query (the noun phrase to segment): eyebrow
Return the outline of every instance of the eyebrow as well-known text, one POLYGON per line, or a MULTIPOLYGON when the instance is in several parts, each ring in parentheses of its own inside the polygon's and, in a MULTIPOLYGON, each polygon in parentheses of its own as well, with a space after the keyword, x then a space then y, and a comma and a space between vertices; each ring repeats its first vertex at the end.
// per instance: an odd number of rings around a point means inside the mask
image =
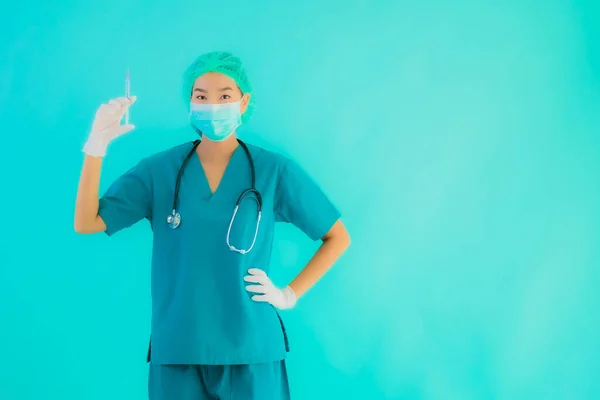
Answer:
MULTIPOLYGON (((232 91, 234 90, 230 87, 225 87, 218 90, 222 92, 225 91, 232 91)), ((205 89, 199 88, 195 88, 194 91, 196 91, 204 93, 208 93, 205 89)))

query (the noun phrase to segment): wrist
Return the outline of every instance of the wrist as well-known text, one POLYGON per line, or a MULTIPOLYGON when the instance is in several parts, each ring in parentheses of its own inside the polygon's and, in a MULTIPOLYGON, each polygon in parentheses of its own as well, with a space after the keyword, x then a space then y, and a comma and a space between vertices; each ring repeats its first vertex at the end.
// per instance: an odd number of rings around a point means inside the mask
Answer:
POLYGON ((103 139, 92 133, 84 145, 82 151, 86 154, 95 157, 104 157, 106 153, 107 145, 103 139))
POLYGON ((291 308, 292 307, 297 303, 297 296, 295 292, 290 286, 286 286, 282 291, 283 294, 285 299, 286 304, 291 308))

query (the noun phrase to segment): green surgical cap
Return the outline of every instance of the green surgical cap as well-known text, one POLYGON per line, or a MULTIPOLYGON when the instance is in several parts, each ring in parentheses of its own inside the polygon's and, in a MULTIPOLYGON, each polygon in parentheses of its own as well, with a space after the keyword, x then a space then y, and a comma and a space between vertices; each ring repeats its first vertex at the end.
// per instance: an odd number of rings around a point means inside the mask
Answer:
POLYGON ((206 73, 211 72, 216 72, 224 74, 234 80, 244 94, 250 94, 250 101, 245 113, 242 116, 242 123, 246 123, 251 117, 255 107, 255 102, 250 83, 248 79, 243 65, 241 59, 227 52, 211 52, 200 56, 188 67, 184 74, 183 91, 184 98, 187 104, 190 99, 193 86, 197 78, 206 73))

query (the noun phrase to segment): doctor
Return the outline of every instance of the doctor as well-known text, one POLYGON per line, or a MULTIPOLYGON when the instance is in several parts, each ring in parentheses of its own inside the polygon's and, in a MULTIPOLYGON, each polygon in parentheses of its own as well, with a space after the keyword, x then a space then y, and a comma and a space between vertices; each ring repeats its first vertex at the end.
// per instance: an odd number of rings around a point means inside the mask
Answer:
POLYGON ((97 111, 89 137, 83 149, 85 156, 78 189, 75 214, 75 231, 85 234, 103 232, 110 236, 144 219, 149 220, 153 233, 153 243, 151 276, 152 310, 150 364, 148 390, 150 400, 224 399, 239 400, 284 400, 290 397, 285 361, 289 341, 278 310, 292 308, 301 296, 322 277, 349 245, 349 236, 340 219, 340 213, 315 182, 293 160, 237 139, 236 129, 249 119, 254 109, 253 92, 240 59, 228 53, 217 52, 200 56, 185 72, 183 90, 190 105, 190 123, 199 136, 195 141, 182 144, 143 159, 117 179, 101 198, 98 193, 101 167, 109 142, 135 127, 121 124, 122 116, 136 100, 135 96, 111 100, 97 111), (268 278, 275 222, 290 222, 312 239, 322 241, 321 246, 301 272, 285 288, 276 287, 268 278))

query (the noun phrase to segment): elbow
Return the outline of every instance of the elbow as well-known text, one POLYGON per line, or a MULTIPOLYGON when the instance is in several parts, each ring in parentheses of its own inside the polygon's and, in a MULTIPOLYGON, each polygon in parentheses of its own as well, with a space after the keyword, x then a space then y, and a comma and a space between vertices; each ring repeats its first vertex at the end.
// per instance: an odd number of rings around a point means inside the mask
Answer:
POLYGON ((340 226, 337 232, 338 239, 341 243, 345 251, 350 245, 351 241, 350 235, 346 227, 340 222, 340 226))
POLYGON ((73 228, 76 233, 83 234, 88 234, 100 232, 105 229, 105 225, 99 213, 99 207, 95 204, 76 204, 73 216, 73 228))
POLYGON ((349 248, 351 243, 351 239, 349 234, 347 230, 344 230, 344 233, 341 239, 343 242, 344 246, 344 250, 348 249, 349 248))
POLYGON ((74 231, 79 234, 86 234, 87 232, 87 231, 84 224, 77 220, 75 220, 74 225, 74 231))
POLYGON ((349 233, 343 224, 339 220, 323 238, 323 242, 334 242, 339 249, 343 252, 349 247, 351 243, 351 239, 349 233))
POLYGON ((88 234, 93 232, 93 230, 90 223, 88 223, 80 218, 75 218, 73 227, 75 232, 79 234, 88 234))

